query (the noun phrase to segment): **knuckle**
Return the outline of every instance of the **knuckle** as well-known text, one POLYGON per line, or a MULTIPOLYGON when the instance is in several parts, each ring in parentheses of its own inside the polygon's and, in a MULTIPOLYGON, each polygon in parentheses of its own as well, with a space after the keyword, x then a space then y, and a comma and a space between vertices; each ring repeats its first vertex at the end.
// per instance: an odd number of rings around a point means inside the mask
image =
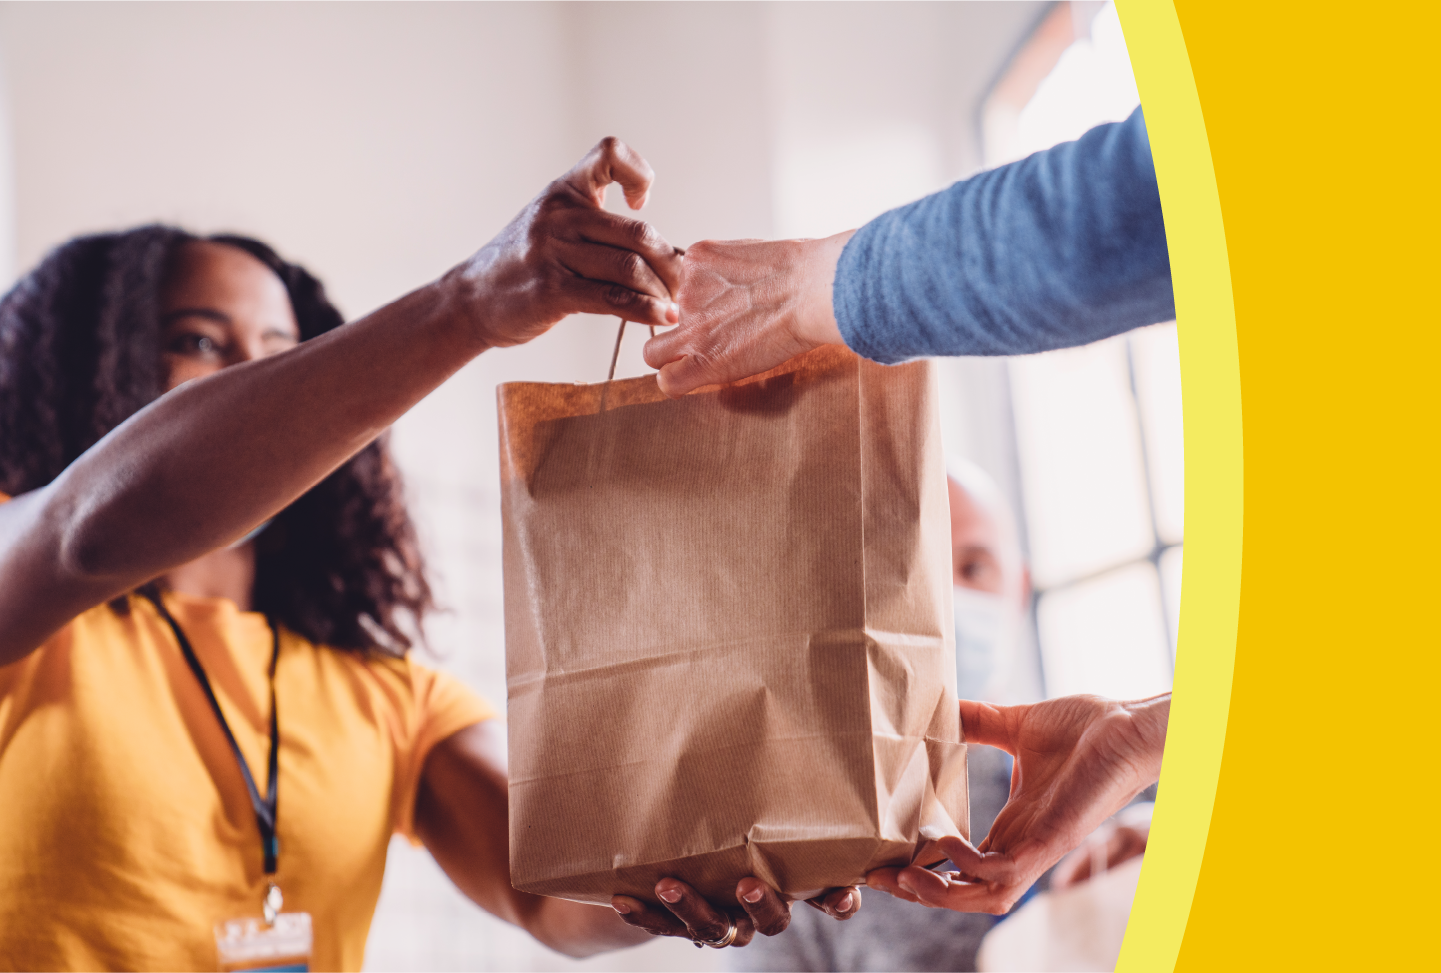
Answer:
POLYGON ((574 186, 566 179, 562 178, 551 181, 535 202, 537 222, 541 219, 551 216, 556 210, 566 205, 574 192, 574 186))
POLYGON ((536 208, 533 217, 525 228, 524 243, 528 253, 544 249, 555 239, 559 212, 564 205, 562 201, 552 198, 542 199, 536 208))
POLYGON ((657 250, 661 249, 662 241, 660 235, 650 223, 645 221, 637 221, 639 226, 636 236, 636 243, 644 249, 657 250))
POLYGON ((711 355, 701 349, 688 351, 687 358, 688 365, 696 375, 707 375, 713 370, 715 363, 711 355))
POLYGON ((785 931, 790 926, 790 913, 781 913, 756 924, 757 930, 767 936, 775 936, 785 931))
POLYGON ((610 306, 615 308, 629 310, 634 308, 642 302, 640 295, 626 287, 618 284, 606 285, 603 294, 605 302, 610 306))
POLYGON ((643 277, 648 266, 645 260, 637 253, 630 251, 626 251, 621 258, 621 272, 628 280, 637 280, 643 277))
POLYGON ((623 225, 626 238, 631 245, 644 248, 652 242, 655 233, 647 222, 640 220, 626 219, 623 225))
POLYGON ((685 258, 687 262, 696 261, 702 262, 714 258, 718 251, 718 247, 715 241, 703 240, 686 247, 685 258))
POLYGON ((722 918, 700 920, 692 924, 691 929, 698 938, 713 941, 719 940, 726 935, 729 930, 729 921, 722 918))
POLYGON ((621 915, 622 920, 631 926, 645 931, 653 935, 660 935, 665 933, 665 923, 647 909, 639 913, 633 912, 621 915))
POLYGON ((528 232, 518 248, 515 255, 525 264, 533 266, 539 261, 545 260, 550 252, 549 242, 551 237, 540 227, 532 227, 528 232))

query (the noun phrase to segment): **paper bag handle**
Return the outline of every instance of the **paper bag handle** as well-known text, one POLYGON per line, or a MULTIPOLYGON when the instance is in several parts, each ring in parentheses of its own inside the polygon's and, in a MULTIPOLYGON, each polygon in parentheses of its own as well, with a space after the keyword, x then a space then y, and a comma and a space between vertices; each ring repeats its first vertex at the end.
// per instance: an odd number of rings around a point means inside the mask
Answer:
MULTIPOLYGON (((613 380, 618 361, 618 357, 625 329, 627 323, 626 319, 621 318, 608 374, 606 381, 608 383, 613 380)), ((655 337, 655 327, 650 324, 649 329, 651 338, 655 337)))
MULTIPOLYGON (((613 381, 618 361, 618 357, 627 323, 627 319, 621 318, 614 348, 606 381, 606 385, 613 381)), ((605 394, 607 390, 603 390, 599 412, 605 412, 605 394)), ((655 337, 655 328, 652 324, 649 329, 651 337, 655 337)))

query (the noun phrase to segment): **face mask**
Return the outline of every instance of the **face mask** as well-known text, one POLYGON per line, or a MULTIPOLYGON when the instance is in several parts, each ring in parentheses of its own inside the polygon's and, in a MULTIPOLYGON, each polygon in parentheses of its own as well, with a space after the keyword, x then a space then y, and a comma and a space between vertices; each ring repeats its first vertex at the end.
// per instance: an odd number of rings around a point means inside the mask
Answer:
POLYGON ((274 518, 269 518, 256 527, 240 539, 228 546, 228 549, 235 549, 243 546, 253 540, 269 526, 273 522, 274 518))
POLYGON ((1000 689, 1002 680, 1007 676, 1013 627, 1007 607, 1001 596, 956 585, 954 592, 954 608, 957 666, 957 693, 960 698, 972 700, 992 700, 1000 689))

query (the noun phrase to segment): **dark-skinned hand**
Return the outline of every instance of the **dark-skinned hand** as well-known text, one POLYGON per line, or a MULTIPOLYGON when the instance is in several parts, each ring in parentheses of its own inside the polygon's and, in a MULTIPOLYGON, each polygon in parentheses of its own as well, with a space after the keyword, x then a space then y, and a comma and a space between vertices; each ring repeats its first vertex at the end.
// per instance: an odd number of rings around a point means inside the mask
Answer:
MULTIPOLYGON (((731 917, 736 920, 737 932, 731 946, 747 945, 757 934, 773 936, 785 930, 791 921, 791 904, 758 878, 746 877, 737 884, 735 906, 721 908, 707 901, 685 883, 673 878, 663 879, 654 887, 664 909, 630 896, 615 895, 611 905, 626 923, 658 936, 673 936, 698 941, 718 941, 726 935, 731 917)), ((839 920, 849 919, 860 909, 861 891, 853 886, 834 889, 807 901, 809 905, 839 920)))
POLYGON ((645 205, 655 175, 646 161, 617 138, 605 138, 578 163, 535 198, 493 240, 446 276, 477 297, 467 303, 486 344, 492 347, 517 345, 535 338, 572 312, 612 315, 643 324, 667 326, 679 319, 673 300, 681 279, 681 254, 646 222, 610 213, 603 208, 606 186, 618 182, 631 209, 638 210, 645 205))

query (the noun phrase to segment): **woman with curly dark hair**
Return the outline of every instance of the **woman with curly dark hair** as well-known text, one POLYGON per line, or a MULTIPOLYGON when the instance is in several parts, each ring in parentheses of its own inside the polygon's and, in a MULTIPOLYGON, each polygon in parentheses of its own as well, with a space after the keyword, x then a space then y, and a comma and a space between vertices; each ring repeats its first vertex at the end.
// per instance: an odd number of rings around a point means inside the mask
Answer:
MULTIPOLYGON (((289 301, 295 334, 280 312, 273 315, 280 326, 263 339, 274 351, 331 331, 344 323, 318 280, 259 241, 225 234, 202 240, 175 228, 153 226, 73 240, 57 249, 0 303, 0 331, 5 341, 0 382, 0 492, 18 496, 43 487, 118 424, 168 390, 219 365, 229 316, 204 299, 188 309, 177 290, 198 276, 209 280, 228 270, 265 282, 270 298, 289 301), (259 272, 264 268, 277 278, 283 290, 259 272)), ((410 638, 398 623, 402 615, 417 623, 431 606, 430 593, 398 481, 381 436, 268 522, 263 541, 229 557, 230 561, 256 560, 251 605, 313 643, 354 650, 409 648, 410 638)), ((124 596, 113 604, 117 611, 129 610, 124 596)))
MULTIPOLYGON (((643 204, 652 173, 625 145, 608 139, 528 206, 493 242, 438 280, 348 325, 311 275, 257 241, 228 235, 203 239, 160 225, 81 238, 59 247, 0 301, 0 493, 14 498, 0 504, 0 966, 29 969, 273 967, 304 960, 319 968, 359 968, 392 832, 423 842, 458 885, 481 906, 575 956, 632 943, 646 935, 607 909, 518 893, 508 885, 505 760, 492 709, 454 681, 406 657, 432 599, 383 430, 477 353, 533 339, 570 312, 607 313, 654 325, 673 324, 680 255, 645 224, 601 209, 606 184, 619 181, 634 209, 643 204)), ((715 939, 731 920, 676 883, 684 894, 668 915, 632 899, 615 904, 655 932, 715 939)), ((766 889, 753 924, 783 925, 785 907, 766 889)))

